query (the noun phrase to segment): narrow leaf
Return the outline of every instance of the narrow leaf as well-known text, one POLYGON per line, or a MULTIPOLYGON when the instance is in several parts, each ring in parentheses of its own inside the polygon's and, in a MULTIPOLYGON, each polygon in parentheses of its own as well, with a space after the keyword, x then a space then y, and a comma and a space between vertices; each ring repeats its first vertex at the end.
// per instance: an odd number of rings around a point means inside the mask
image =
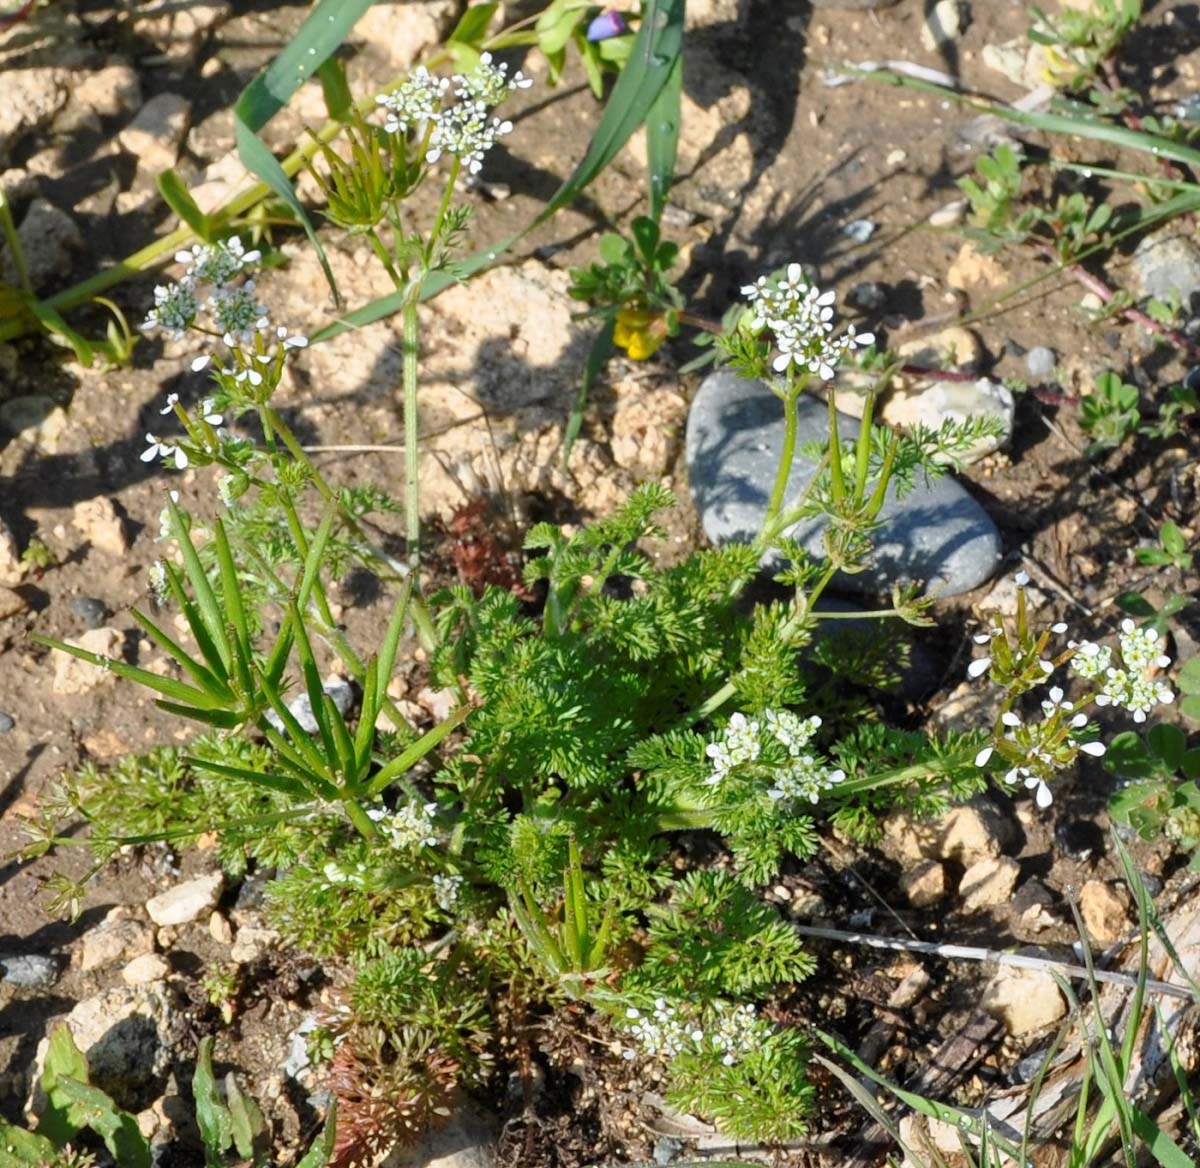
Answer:
POLYGON ((195 1100, 197 1122, 205 1149, 207 1163, 212 1166, 222 1165, 224 1153, 232 1144, 232 1117, 217 1093, 212 1066, 212 1037, 205 1037, 199 1044, 192 1086, 195 1100))
POLYGON ((683 72, 683 58, 681 53, 674 61, 666 82, 650 110, 646 120, 646 143, 650 190, 650 218, 657 224, 660 220, 674 178, 682 114, 681 107, 683 72))
POLYGON ((200 241, 210 244, 213 240, 213 229, 211 220, 199 207, 174 168, 168 168, 157 177, 157 186, 164 200, 175 213, 195 234, 200 241))
POLYGON ((281 165, 257 134, 288 101, 298 88, 314 74, 345 40, 354 25, 370 6, 373 0, 318 0, 304 23, 276 59, 247 86, 234 106, 235 139, 241 162, 285 202, 300 222, 315 250, 335 299, 340 298, 326 254, 309 218, 281 165))

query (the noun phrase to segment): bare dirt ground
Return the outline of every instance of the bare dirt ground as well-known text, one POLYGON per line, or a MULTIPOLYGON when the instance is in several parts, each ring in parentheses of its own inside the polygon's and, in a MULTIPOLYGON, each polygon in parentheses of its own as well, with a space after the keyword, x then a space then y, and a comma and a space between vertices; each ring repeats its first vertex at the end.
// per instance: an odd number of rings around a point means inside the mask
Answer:
MULTIPOLYGON (((967 471, 963 481, 1003 531, 1009 571, 1025 565, 1052 613, 1100 636, 1120 617, 1112 598, 1135 587, 1155 603, 1187 582, 1135 564, 1132 553, 1171 518, 1195 536, 1198 434, 1086 461, 1076 401, 1098 372, 1115 367, 1151 400, 1186 371, 1175 352, 1116 320, 1090 324, 1076 282, 1059 275, 992 309, 989 302, 1040 273, 1039 259, 1002 253, 983 279, 947 282, 964 240, 955 230, 927 225, 973 165, 986 129, 973 115, 932 96, 861 82, 831 88, 824 70, 839 63, 902 58, 950 72, 965 88, 1016 99, 1023 91, 981 62, 982 49, 1025 33, 1024 5, 972 0, 968 26, 941 51, 922 44, 923 4, 908 0, 876 13, 811 7, 799 0, 695 0, 689 22, 680 177, 666 225, 683 250, 683 284, 697 311, 718 318, 745 281, 798 258, 844 301, 855 284, 879 282, 885 300, 858 321, 893 339, 972 313, 982 373, 1027 379, 1022 352, 1041 344, 1059 354, 1058 373, 1019 397, 1012 445, 967 471), (854 243, 842 229, 857 218, 877 225, 868 243, 854 243)), ((55 661, 26 634, 77 637, 87 626, 77 600, 96 598, 130 661, 151 658, 129 611, 145 603, 165 490, 176 487, 190 504, 213 494, 204 472, 169 473, 138 458, 168 390, 198 400, 205 388, 179 346, 143 339, 130 369, 85 370, 42 340, 0 346, 0 402, 42 394, 43 420, 0 449, 0 515, 23 549, 36 537, 53 555, 16 587, 25 610, 0 619, 0 707, 15 723, 0 739, 0 855, 23 844, 23 824, 64 769, 182 740, 188 733, 124 684, 56 694, 55 661), (106 549, 76 524, 81 504, 111 499, 128 548, 106 549)), ((427 503, 445 533, 431 560, 453 571, 453 514, 482 494, 498 495, 511 523, 602 514, 636 482, 659 477, 687 499, 681 429, 698 377, 674 372, 696 353, 682 336, 646 366, 617 362, 596 394, 568 474, 552 468, 588 345, 587 325, 572 319, 565 270, 593 259, 599 233, 641 211, 645 176, 629 149, 578 204, 535 233, 504 266, 432 303, 423 316, 427 503)), ((40 290, 50 292, 113 262, 173 226, 145 169, 117 138, 138 102, 99 111, 79 99, 80 81, 106 67, 127 65, 143 100, 176 93, 191 103, 178 166, 188 180, 210 179, 234 146, 228 104, 304 18, 304 5, 248 0, 190 6, 63 0, 0 35, 0 96, 6 69, 62 69, 58 109, 17 143, 0 172, 19 216, 38 197, 73 217, 80 231, 40 290)), ((969 913, 955 896, 931 909, 914 909, 897 886, 906 858, 839 846, 791 875, 772 895, 803 920, 1000 947, 1034 943, 1063 954, 1074 938, 1062 897, 1091 879, 1116 880, 1104 808, 1112 781, 1097 768, 1064 790, 1048 819, 1002 808, 1019 830, 1003 849, 1021 865, 1015 899, 969 913), (1031 928, 1028 907, 1038 902, 1050 923, 1031 928)), ((119 966, 81 969, 81 941, 117 905, 133 913, 174 877, 172 857, 156 848, 124 856, 97 877, 80 917, 71 925, 46 914, 41 884, 53 870, 81 874, 90 860, 81 848, 0 869, 0 956, 52 954, 61 970, 50 988, 0 986, 0 1114, 19 1116, 36 1048, 50 1019, 120 982, 119 966)), ((231 1028, 204 999, 197 978, 230 947, 199 924, 165 938, 180 1023, 177 1073, 200 1035, 218 1033, 220 1060, 263 1086, 282 1149, 296 1144, 315 1118, 280 1070, 289 1033, 320 991, 323 975, 299 956, 268 951, 251 960, 251 987, 231 1028)), ((281 403, 304 442, 329 449, 317 456, 332 479, 403 489, 400 454, 351 448, 401 443, 399 324, 386 321, 307 354, 281 403)), ((986 972, 965 964, 926 962, 931 984, 899 1023, 888 999, 917 966, 911 959, 822 945, 822 974, 783 1007, 800 1022, 818 1015, 856 1047, 871 1033, 880 1067, 903 1081, 968 1020, 986 972)), ((505 1163, 575 1165, 648 1156, 663 1131, 648 1125, 637 1102, 647 1088, 620 1066, 588 1065, 582 1076, 562 1071, 589 1044, 565 1031, 545 1035, 547 1088, 501 1143, 505 1163)), ((582 153, 600 110, 576 71, 551 90, 535 58, 522 66, 540 82, 521 98, 514 135, 489 163, 470 232, 479 247, 529 220, 582 153)), ((1196 4, 1157 3, 1121 57, 1126 82, 1155 107, 1197 91, 1200 17, 1196 4)), ((390 7, 351 49, 357 84, 381 84, 453 23, 455 3, 390 7)), ((973 608, 986 602, 987 590, 940 605, 927 685, 898 712, 915 723, 942 707, 963 677, 973 608)), ((278 317, 301 330, 317 328, 332 312, 319 270, 297 232, 276 233, 285 260, 261 284, 278 317)), ((982 1098, 1039 1039, 990 1037, 950 1087, 965 1102, 982 1098)), ((821 1138, 790 1153, 797 1162, 829 1162, 862 1121, 848 1106, 827 1102, 813 1127, 821 1138)), ((331 255, 351 305, 388 290, 360 248, 330 239, 331 255)), ((281 149, 320 115, 319 96, 306 92, 271 125, 270 142, 281 149)), ((677 556, 701 537, 685 501, 660 552, 677 556)), ((111 293, 133 321, 152 301, 153 274, 111 293)), ((1179 862, 1150 850, 1139 860, 1169 898, 1179 862)), ((253 927, 253 899, 231 886, 220 904, 227 917, 253 927)), ((347 593, 347 627, 370 636, 379 614, 347 593)), ((1128 277, 1128 256, 1116 255, 1106 270, 1116 284, 1128 277)), ((490 1106, 519 1114, 501 1084, 490 1106)), ((1084 158, 1082 144, 1032 142, 1084 158)), ((186 857, 187 871, 209 868, 203 853, 186 857)))

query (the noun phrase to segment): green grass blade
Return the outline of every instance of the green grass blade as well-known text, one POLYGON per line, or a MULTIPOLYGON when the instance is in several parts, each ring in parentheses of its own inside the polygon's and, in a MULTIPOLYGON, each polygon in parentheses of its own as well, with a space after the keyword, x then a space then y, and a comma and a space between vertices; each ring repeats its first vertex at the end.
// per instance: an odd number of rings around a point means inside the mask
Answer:
POLYGON ((144 614, 135 609, 130 613, 150 640, 170 655, 195 682, 201 688, 215 695, 220 694, 231 696, 222 682, 144 614))
POLYGON ((646 120, 647 161, 650 185, 650 217, 656 224, 660 222, 670 188, 674 179, 682 114, 681 106, 683 71, 683 58, 680 52, 671 68, 666 82, 650 110, 646 120))
POLYGON ((154 704, 165 712, 202 723, 215 729, 232 729, 238 726, 243 720, 240 714, 227 710, 203 710, 162 699, 156 699, 154 704))
POLYGON ((122 677, 136 682, 175 701, 207 710, 218 710, 223 708, 223 701, 201 690, 171 678, 163 677, 117 659, 107 657, 68 643, 39 634, 30 634, 30 639, 37 643, 64 652, 122 677))
POLYGON ((1176 1142, 1147 1115, 1135 1106, 1130 1106, 1130 1118, 1133 1131, 1144 1144, 1161 1168, 1196 1168, 1196 1162, 1183 1151, 1176 1142))
POLYGON ((434 727, 379 771, 372 779, 367 789, 369 794, 377 794, 383 790, 398 776, 404 773, 439 745, 441 741, 467 717, 473 707, 468 704, 462 706, 441 723, 434 727))
MULTIPOLYGON (((614 159, 636 129, 644 122, 671 76, 682 50, 685 0, 649 0, 630 58, 614 86, 599 125, 583 159, 542 210, 525 228, 502 242, 428 278, 421 290, 422 301, 433 297, 448 286, 493 264, 501 255, 568 204, 614 159)), ((398 290, 347 314, 311 335, 311 342, 321 342, 394 314, 402 307, 406 293, 398 290)))
MULTIPOLYGON (((334 771, 333 762, 338 757, 324 701, 325 696, 324 687, 306 630, 298 610, 293 606, 289 613, 295 636, 296 649, 304 679, 306 691, 313 719, 316 723, 323 747, 325 768, 329 771, 334 771)), ((289 725, 293 738, 297 731, 289 725)))
POLYGON ((980 112, 1044 132, 1085 138, 1179 162, 1192 167, 1200 166, 1200 150, 1145 131, 1138 131, 1097 119, 1082 109, 1075 116, 1017 109, 1001 102, 947 88, 936 83, 883 70, 862 70, 846 67, 840 71, 876 82, 924 91, 980 112))
POLYGON ((270 187, 289 207, 303 227, 316 252, 334 297, 338 300, 338 291, 327 257, 308 216, 280 163, 256 134, 284 107, 296 90, 316 72, 344 41, 355 24, 370 6, 373 0, 319 0, 300 29, 267 69, 254 78, 239 97, 234 107, 235 139, 240 159, 247 169, 270 187))
MULTIPOLYGON (((193 588, 204 629, 208 633, 218 657, 227 675, 231 667, 232 653, 226 633, 224 616, 218 599, 192 541, 181 510, 173 498, 168 493, 167 506, 171 515, 173 529, 183 560, 187 576, 193 588)), ((200 644, 200 627, 194 625, 193 632, 200 644)))
POLYGON ((160 193, 166 203, 195 234, 198 239, 205 243, 212 243, 214 232, 211 220, 198 206, 181 178, 172 167, 158 175, 156 182, 160 193))
POLYGON ((287 733, 287 739, 268 724, 264 730, 272 744, 285 757, 293 761, 297 768, 312 772, 309 777, 320 776, 329 787, 326 760, 317 749, 312 739, 288 708, 282 693, 265 679, 261 679, 263 691, 287 733))
POLYGON ((214 523, 215 544, 220 574, 222 599, 226 616, 233 632, 232 663, 239 684, 246 695, 253 693, 251 666, 253 655, 247 618, 242 601, 241 590, 236 567, 222 521, 218 518, 214 523))
POLYGON ((187 764, 193 767, 229 777, 239 778, 293 798, 311 799, 313 793, 306 788, 300 779, 270 772, 262 772, 188 756, 184 760, 187 764))

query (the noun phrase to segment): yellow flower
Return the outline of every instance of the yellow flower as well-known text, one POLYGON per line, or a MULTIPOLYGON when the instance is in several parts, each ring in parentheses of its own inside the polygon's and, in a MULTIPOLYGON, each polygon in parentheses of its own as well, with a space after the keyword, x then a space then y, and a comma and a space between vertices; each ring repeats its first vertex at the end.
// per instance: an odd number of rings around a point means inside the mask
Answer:
POLYGON ((626 351, 631 360, 643 361, 653 355, 666 339, 666 329, 660 316, 645 309, 623 308, 616 315, 613 339, 615 344, 626 351))

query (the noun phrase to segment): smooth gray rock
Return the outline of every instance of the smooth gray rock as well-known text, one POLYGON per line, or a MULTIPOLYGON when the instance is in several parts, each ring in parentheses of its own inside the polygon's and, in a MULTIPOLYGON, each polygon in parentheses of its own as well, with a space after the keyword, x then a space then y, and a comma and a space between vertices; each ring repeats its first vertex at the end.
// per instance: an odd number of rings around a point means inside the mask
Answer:
POLYGON ((56 960, 40 955, 21 955, 0 959, 0 966, 3 970, 2 980, 12 985, 22 988, 45 988, 51 986, 57 980, 59 968, 56 960))
MULTIPOLYGON (((705 534, 716 544, 753 541, 765 512, 783 441, 783 404, 766 386, 723 369, 706 377, 692 405, 687 424, 686 451, 691 491, 705 534)), ((998 567, 1002 551, 999 532, 984 511, 951 476, 927 483, 919 479, 916 488, 901 500, 891 488, 880 515, 872 565, 862 573, 836 577, 835 589, 856 594, 886 594, 896 582, 924 581, 927 594, 944 597, 970 591, 990 578, 998 567)), ((814 397, 804 396, 799 403, 799 437, 786 501, 795 502, 811 479, 818 464, 800 452, 805 443, 826 440, 828 407, 814 397)), ((790 532, 817 558, 823 555, 821 519, 807 519, 796 525, 790 532)), ((843 416, 839 429, 844 438, 854 438, 859 422, 843 416)))
MULTIPOLYGON (((323 682, 323 690, 330 696, 339 712, 346 715, 353 703, 354 693, 352 686, 345 679, 334 677, 323 682)), ((318 733, 319 727, 313 712, 312 704, 308 695, 304 692, 288 703, 288 710, 306 732, 312 734, 318 733)), ((285 729, 282 718, 273 710, 266 713, 267 720, 279 733, 284 733, 285 729)))
POLYGON ((1027 370, 1032 377, 1047 378, 1053 375, 1057 362, 1057 357, 1054 350, 1046 346, 1039 345, 1029 350, 1025 356, 1025 362, 1027 370))
POLYGON ((1177 299, 1187 312, 1200 293, 1200 247, 1188 236, 1156 234, 1145 238, 1136 248, 1132 261, 1132 267, 1139 296, 1168 300, 1177 299))

